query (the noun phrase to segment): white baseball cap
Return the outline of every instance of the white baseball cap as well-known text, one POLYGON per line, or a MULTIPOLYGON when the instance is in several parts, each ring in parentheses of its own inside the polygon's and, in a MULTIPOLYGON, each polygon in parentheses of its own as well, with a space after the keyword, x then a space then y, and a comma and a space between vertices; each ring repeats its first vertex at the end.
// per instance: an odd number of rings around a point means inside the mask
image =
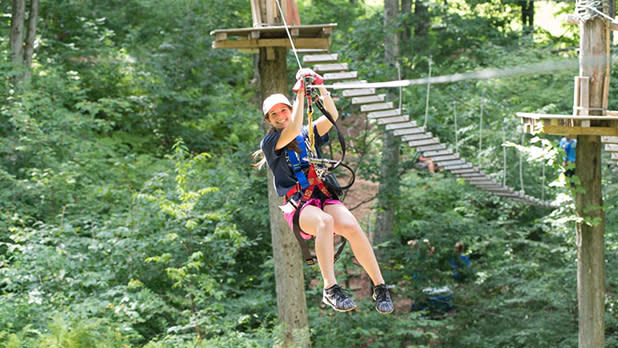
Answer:
POLYGON ((292 105, 288 99, 287 97, 282 94, 273 94, 266 98, 263 103, 263 111, 264 115, 267 115, 268 113, 275 105, 280 104, 284 104, 290 106, 288 107, 292 107, 292 105))

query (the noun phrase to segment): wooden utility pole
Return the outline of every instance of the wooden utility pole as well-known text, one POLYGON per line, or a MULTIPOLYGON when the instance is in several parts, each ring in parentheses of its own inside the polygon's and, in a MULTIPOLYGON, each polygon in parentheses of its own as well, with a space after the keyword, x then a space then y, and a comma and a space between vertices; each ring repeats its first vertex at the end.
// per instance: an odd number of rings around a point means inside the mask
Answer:
MULTIPOLYGON (((282 201, 274 189, 272 172, 268 170, 269 209, 270 213, 272 245, 274 261, 279 323, 283 325, 284 338, 283 347, 309 347, 309 333, 303 269, 302 254, 297 241, 284 218, 280 208, 282 201)), ((260 48, 259 59, 260 91, 263 99, 274 93, 281 93, 286 95, 288 90, 286 60, 287 49, 279 47, 260 48)))
POLYGON ((601 150, 602 140, 618 144, 618 111, 607 110, 608 104, 610 69, 610 30, 618 30, 618 27, 607 13, 608 9, 612 11, 613 5, 604 1, 598 4, 578 0, 575 14, 568 17, 567 22, 579 24, 580 32, 579 75, 575 79, 573 115, 538 114, 518 113, 528 130, 577 137, 574 196, 577 216, 576 229, 577 265, 578 335, 580 348, 599 348, 605 346, 605 253, 604 238, 605 216, 603 209, 601 178, 601 150))
MULTIPOLYGON (((278 347, 310 347, 310 341, 303 269, 303 257, 297 240, 287 224, 279 207, 284 202, 277 194, 274 187, 272 173, 268 171, 268 179, 270 224, 275 273, 278 314, 279 321, 282 326, 283 340, 278 347)), ((253 27, 249 28, 227 29, 215 30, 210 33, 215 36, 212 48, 234 48, 248 50, 259 54, 257 69, 259 73, 261 100, 274 93, 289 94, 286 60, 287 50, 292 47, 276 2, 272 0, 251 0, 253 27)), ((326 51, 330 44, 330 35, 336 24, 325 24, 321 25, 293 25, 288 28, 296 49, 309 49, 315 51, 326 51)), ((296 7, 292 0, 279 0, 284 14, 296 7)), ((297 17, 291 21, 296 24, 301 21, 297 17)))
MULTIPOLYGON (((604 222, 604 216, 601 183, 601 140, 599 135, 578 135, 577 140, 575 173, 582 184, 576 186, 575 197, 577 213, 580 218, 576 225, 577 255, 577 289, 579 324, 579 348, 595 348, 604 347, 605 313, 604 222)), ((580 22, 580 87, 580 96, 585 99, 585 90, 588 90, 588 100, 582 104, 581 110, 584 114, 595 115, 602 115, 606 112, 609 83, 609 40, 609 24, 602 18, 597 16, 580 22)))

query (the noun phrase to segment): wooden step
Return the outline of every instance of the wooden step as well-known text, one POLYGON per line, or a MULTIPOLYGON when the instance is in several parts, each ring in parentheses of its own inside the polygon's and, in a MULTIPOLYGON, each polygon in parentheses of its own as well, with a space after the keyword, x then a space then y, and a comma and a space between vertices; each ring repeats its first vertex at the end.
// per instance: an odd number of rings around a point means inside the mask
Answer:
POLYGON ((605 151, 608 152, 618 152, 618 144, 606 144, 604 148, 605 151))
POLYGON ((318 73, 331 72, 340 72, 349 70, 348 64, 346 63, 338 63, 334 64, 318 64, 314 65, 313 70, 318 73))
POLYGON ((443 155, 449 155, 453 154, 453 150, 449 149, 446 150, 432 151, 430 151, 425 153, 424 156, 427 157, 431 157, 443 155))
POLYGON ((411 141, 423 140, 428 139, 432 139, 433 137, 432 133, 431 132, 427 132, 427 133, 418 134, 414 134, 403 136, 401 139, 406 142, 411 141))
POLYGON ((461 159, 460 158, 459 154, 453 154, 451 155, 445 155, 430 157, 432 160, 433 161, 437 163, 445 162, 455 160, 461 159))
POLYGON ((385 103, 371 104, 361 105, 361 112, 370 112, 386 110, 393 109, 394 105, 393 106, 393 102, 389 102, 385 103))
POLYGON ((314 55, 307 55, 303 56, 303 62, 304 64, 325 63, 337 62, 339 58, 337 54, 316 54, 314 55))
POLYGON ((447 148, 446 144, 434 144, 436 145, 432 145, 418 146, 416 147, 416 151, 418 152, 433 151, 438 150, 442 150, 447 148))
POLYGON ((354 71, 349 72, 329 73, 327 73, 323 75, 324 81, 330 82, 331 81, 349 80, 358 78, 358 72, 354 71))
POLYGON ((432 138, 409 141, 408 144, 411 147, 422 146, 439 144, 439 138, 435 137, 432 138))
POLYGON ((416 121, 412 121, 399 123, 395 123, 387 124, 385 128, 387 130, 402 129, 416 127, 418 126, 416 121))
POLYGON ((355 105, 356 104, 362 104, 379 103, 383 103, 385 99, 386 95, 385 94, 381 94, 379 95, 372 95, 368 96, 356 97, 352 98, 352 99, 351 103, 355 105))
POLYGON ((475 168, 470 168, 466 169, 452 170, 451 173, 455 174, 472 173, 478 173, 479 171, 475 168))
POLYGON ((368 88, 366 89, 361 88, 357 89, 353 89, 343 90, 342 95, 344 97, 353 97, 362 96, 375 95, 376 91, 375 88, 368 88))
POLYGON ((396 136, 407 135, 422 133, 426 132, 425 131, 425 127, 411 127, 413 128, 398 129, 394 130, 393 134, 396 136))
POLYGON ((396 124, 401 122, 405 122, 409 120, 409 115, 405 115, 401 116, 389 117, 378 118, 377 120, 377 124, 379 125, 383 125, 387 124, 387 128, 389 124, 396 124))
POLYGON ((466 169, 473 168, 473 165, 470 163, 466 163, 461 165, 447 166, 442 167, 446 170, 451 170, 466 169))
POLYGON ((391 110, 374 112, 372 112, 367 114, 367 118, 371 119, 378 118, 386 117, 397 116, 401 115, 401 110, 397 109, 396 109, 391 110))
POLYGON ((434 162, 439 165, 443 167, 450 166, 462 165, 468 163, 464 160, 466 159, 457 159, 455 160, 440 161, 434 160, 434 162))

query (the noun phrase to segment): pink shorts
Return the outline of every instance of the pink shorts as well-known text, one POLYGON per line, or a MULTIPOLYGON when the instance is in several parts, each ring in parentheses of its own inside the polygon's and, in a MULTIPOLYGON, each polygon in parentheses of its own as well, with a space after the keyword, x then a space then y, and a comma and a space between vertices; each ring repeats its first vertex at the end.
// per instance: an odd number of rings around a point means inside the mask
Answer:
MULTIPOLYGON (((326 199, 324 202, 324 206, 321 206, 321 200, 317 198, 312 198, 301 207, 300 214, 304 208, 309 205, 315 206, 321 209, 325 206, 334 204, 343 205, 341 201, 333 199, 326 199)), ((288 213, 284 213, 284 217, 293 231, 293 219, 295 211, 288 213)), ((300 233, 303 239, 310 239, 314 236, 304 233, 301 229, 300 233)))

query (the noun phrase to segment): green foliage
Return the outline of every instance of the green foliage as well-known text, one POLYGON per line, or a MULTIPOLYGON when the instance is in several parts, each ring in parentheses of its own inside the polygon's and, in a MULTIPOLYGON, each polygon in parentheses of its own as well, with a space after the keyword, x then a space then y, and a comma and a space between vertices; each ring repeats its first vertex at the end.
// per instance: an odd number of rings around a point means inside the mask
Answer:
MULTIPOLYGON (((281 325, 277 316, 265 174, 254 170, 249 154, 257 148, 262 134, 252 73, 253 57, 235 50, 212 50, 210 30, 251 26, 250 8, 246 1, 62 0, 42 3, 32 84, 17 90, 9 78, 17 73, 9 62, 8 19, 0 24, 0 73, 6 83, 0 84, 0 224, 0 312, 0 347, 261 347, 279 344, 281 325)), ((392 284, 399 308, 390 318, 377 314, 368 298, 357 298, 361 310, 341 316, 320 306, 321 289, 311 281, 320 277, 318 270, 306 268, 308 306, 313 346, 348 346, 535 347, 576 345, 575 250, 573 206, 560 174, 561 155, 554 138, 521 137, 515 111, 569 113, 574 70, 432 85, 427 128, 444 142, 455 146, 455 110, 457 114, 457 151, 498 181, 560 204, 552 211, 507 201, 479 191, 445 173, 429 174, 412 170, 416 153, 402 150, 401 195, 392 201, 398 208, 393 239, 379 246, 385 278, 392 284), (451 312, 411 311, 413 305, 429 299, 422 289, 446 287, 454 292, 451 312), (467 244, 471 266, 451 266, 456 240, 467 244), (481 104, 484 110, 483 133, 478 129, 481 104), (406 242, 420 240, 413 250, 406 242)), ((426 77, 431 56, 433 76, 550 61, 557 55, 575 57, 564 48, 576 46, 576 29, 558 38, 540 30, 531 36, 514 30, 519 8, 508 2, 429 2, 427 15, 405 14, 398 19, 410 30, 411 40, 402 43, 401 72, 404 79, 426 77), (414 35, 413 25, 428 22, 428 35, 414 35)), ((368 81, 383 81, 396 77, 396 69, 383 63, 383 9, 369 7, 362 1, 298 1, 304 24, 337 22, 332 48, 368 81)), ((606 216, 606 346, 618 346, 617 298, 618 246, 615 168, 603 167, 606 216)), ((360 135, 349 138, 349 158, 362 178, 377 179, 382 128, 356 124, 357 106, 341 101, 344 123, 360 135)), ((403 108, 411 115, 425 115, 425 85, 403 89, 403 108)), ((348 251, 336 267, 342 283, 351 281, 353 258, 348 251)), ((2 13, 10 13, 9 3, 4 0, 2 13)))

